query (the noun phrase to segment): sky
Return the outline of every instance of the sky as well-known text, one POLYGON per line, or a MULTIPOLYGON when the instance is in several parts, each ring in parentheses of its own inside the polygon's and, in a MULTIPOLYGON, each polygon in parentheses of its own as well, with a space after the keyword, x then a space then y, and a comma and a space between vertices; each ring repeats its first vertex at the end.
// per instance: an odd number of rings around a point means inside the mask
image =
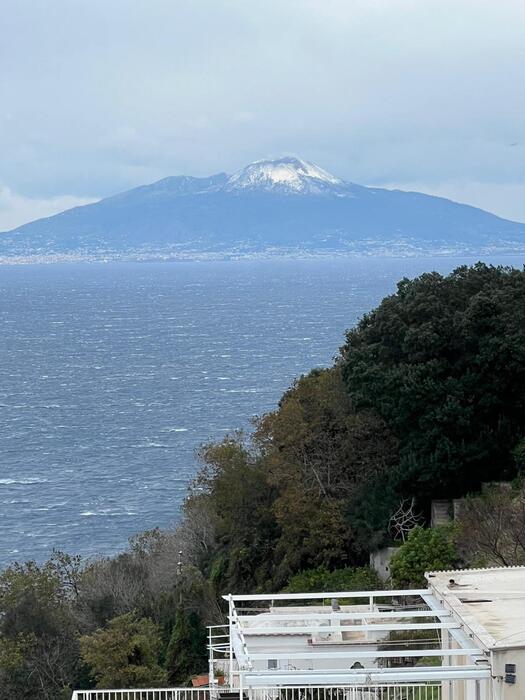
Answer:
POLYGON ((525 0, 45 0, 1 0, 0 27, 0 231, 170 175, 233 172, 253 160, 292 154, 310 160, 340 177, 361 184, 419 190, 479 206, 507 218, 525 221, 525 0))

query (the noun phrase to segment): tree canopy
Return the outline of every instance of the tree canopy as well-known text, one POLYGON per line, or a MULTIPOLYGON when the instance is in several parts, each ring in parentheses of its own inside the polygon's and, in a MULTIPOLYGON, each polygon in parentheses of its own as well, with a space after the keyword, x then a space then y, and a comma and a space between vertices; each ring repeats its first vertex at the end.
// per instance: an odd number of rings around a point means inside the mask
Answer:
POLYGON ((180 611, 173 629, 167 652, 166 664, 170 682, 175 685, 186 684, 192 676, 207 669, 207 634, 201 620, 195 611, 180 611))
POLYGON ((159 660, 162 644, 161 629, 147 618, 138 619, 132 612, 111 619, 106 628, 80 638, 81 655, 84 661, 90 666, 92 674, 99 688, 134 688, 163 686, 167 679, 167 673, 160 667, 159 660))
POLYGON ((458 563, 460 558, 457 551, 454 540, 454 529, 450 526, 444 526, 426 529, 418 525, 410 533, 406 542, 401 545, 392 558, 390 565, 392 583, 395 588, 426 588, 425 572, 446 570, 454 568, 458 563))
POLYGON ((479 263, 472 267, 462 266, 447 276, 431 272, 413 280, 404 279, 398 285, 397 292, 386 299, 347 334, 347 341, 341 351, 343 378, 348 391, 359 410, 372 410, 384 419, 399 441, 399 461, 390 479, 396 490, 406 496, 415 496, 422 505, 434 497, 458 497, 480 488, 481 482, 512 478, 517 471, 512 451, 523 437, 525 425, 525 271, 479 263))

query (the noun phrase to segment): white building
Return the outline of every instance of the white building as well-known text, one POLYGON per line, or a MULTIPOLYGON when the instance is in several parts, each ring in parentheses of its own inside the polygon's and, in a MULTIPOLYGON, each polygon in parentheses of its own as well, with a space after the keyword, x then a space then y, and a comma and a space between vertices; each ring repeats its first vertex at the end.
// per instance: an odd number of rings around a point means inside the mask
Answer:
POLYGON ((174 689, 130 691, 77 691, 73 700, 212 700, 219 695, 262 700, 525 700, 525 567, 428 573, 428 589, 261 595, 228 595, 229 623, 225 628, 210 628, 210 687, 206 689, 174 689), (217 684, 221 669, 226 673, 226 687, 217 684))
POLYGON ((488 698, 496 700, 525 700, 525 567, 506 567, 508 568, 475 569, 426 574, 434 598, 443 608, 451 612, 454 619, 459 621, 465 634, 478 646, 489 661, 491 675, 488 698))

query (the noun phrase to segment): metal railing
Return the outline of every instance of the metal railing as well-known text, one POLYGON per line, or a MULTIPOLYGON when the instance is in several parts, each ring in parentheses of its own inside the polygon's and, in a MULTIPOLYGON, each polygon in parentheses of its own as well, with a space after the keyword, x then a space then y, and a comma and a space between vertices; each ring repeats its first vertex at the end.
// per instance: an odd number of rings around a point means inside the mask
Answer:
POLYGON ((245 698, 249 700, 441 700, 441 683, 436 684, 400 684, 384 686, 369 685, 363 686, 314 687, 253 688, 244 692, 245 698))
MULTIPOLYGON (((340 686, 269 687, 245 688, 242 692, 238 689, 229 690, 225 688, 224 692, 239 693, 239 700, 442 700, 441 683, 425 684, 402 683, 386 685, 340 686)), ((75 691, 71 700, 219 700, 221 689, 215 688, 173 688, 167 689, 92 690, 75 691)))
POLYGON ((217 697, 217 691, 209 688, 158 688, 156 689, 113 689, 115 690, 104 689, 82 690, 74 691, 71 700, 215 700, 217 697))
POLYGON ((218 673, 220 672, 223 677, 223 681, 233 685, 233 680, 229 677, 236 666, 232 657, 230 660, 230 653, 231 649, 230 642, 229 625, 215 625, 213 626, 208 626, 208 661, 209 667, 208 671, 210 684, 212 686, 218 685, 219 681, 218 673))

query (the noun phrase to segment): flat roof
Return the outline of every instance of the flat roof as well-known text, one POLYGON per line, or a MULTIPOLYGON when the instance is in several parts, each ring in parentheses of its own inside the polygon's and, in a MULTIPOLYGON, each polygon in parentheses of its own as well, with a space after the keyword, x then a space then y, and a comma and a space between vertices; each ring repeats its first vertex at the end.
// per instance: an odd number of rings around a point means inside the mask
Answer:
POLYGON ((430 572, 426 574, 428 582, 439 602, 446 608, 452 611, 456 618, 466 625, 485 649, 501 650, 525 646, 525 566, 514 567, 488 568, 438 572, 430 572))

